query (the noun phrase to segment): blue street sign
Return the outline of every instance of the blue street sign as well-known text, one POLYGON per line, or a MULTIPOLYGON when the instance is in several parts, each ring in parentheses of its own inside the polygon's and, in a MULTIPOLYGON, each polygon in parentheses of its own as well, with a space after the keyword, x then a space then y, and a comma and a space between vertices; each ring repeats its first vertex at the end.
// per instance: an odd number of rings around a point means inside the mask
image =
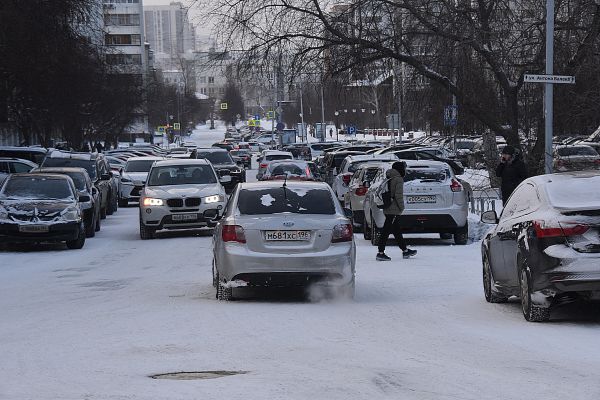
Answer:
POLYGON ((259 114, 256 114, 254 117, 255 120, 260 120, 261 119, 259 114))
POLYGON ((347 133, 349 136, 353 136, 356 135, 356 130, 357 132, 356 126, 351 125, 347 127, 347 133))
POLYGON ((444 125, 447 126, 455 126, 457 125, 458 115, 458 106, 456 105, 449 105, 451 106, 446 106, 444 110, 444 125))

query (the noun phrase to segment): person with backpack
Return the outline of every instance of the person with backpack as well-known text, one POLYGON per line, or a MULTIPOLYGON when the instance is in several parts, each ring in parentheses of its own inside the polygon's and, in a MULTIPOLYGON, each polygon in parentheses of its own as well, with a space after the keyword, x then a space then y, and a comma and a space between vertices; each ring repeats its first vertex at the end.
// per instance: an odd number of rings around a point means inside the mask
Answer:
POLYGON ((401 215, 405 208, 403 194, 404 177, 406 173, 406 163, 403 161, 397 161, 392 164, 392 168, 386 172, 387 182, 389 186, 389 195, 390 199, 383 209, 385 216, 385 222, 379 239, 378 248, 378 252, 376 258, 377 261, 389 261, 392 259, 385 254, 386 243, 391 232, 393 233, 397 243, 400 248, 405 259, 410 257, 416 255, 417 251, 408 248, 401 232, 400 222, 398 216, 401 215))

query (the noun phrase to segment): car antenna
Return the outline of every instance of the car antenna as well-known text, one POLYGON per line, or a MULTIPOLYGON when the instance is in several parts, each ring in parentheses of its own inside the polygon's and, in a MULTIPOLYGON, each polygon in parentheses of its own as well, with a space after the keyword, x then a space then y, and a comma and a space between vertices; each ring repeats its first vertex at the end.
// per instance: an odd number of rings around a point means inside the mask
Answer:
POLYGON ((288 172, 286 172, 284 176, 284 181, 282 186, 285 188, 287 187, 287 182, 288 172))

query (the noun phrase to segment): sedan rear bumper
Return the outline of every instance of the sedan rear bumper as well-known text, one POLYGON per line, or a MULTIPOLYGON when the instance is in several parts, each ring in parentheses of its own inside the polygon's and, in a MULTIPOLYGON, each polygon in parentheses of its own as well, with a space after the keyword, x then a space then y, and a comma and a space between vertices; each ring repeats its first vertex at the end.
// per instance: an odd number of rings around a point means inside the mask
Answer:
POLYGON ((248 284, 268 285, 268 281, 277 286, 297 286, 302 284, 306 285, 313 283, 315 279, 335 280, 343 284, 349 283, 354 275, 355 265, 355 253, 354 246, 348 243, 333 245, 325 252, 311 253, 287 254, 261 253, 250 251, 245 245, 235 244, 226 244, 222 247, 223 251, 217 257, 220 275, 228 281, 237 279, 245 281, 244 277, 249 278, 248 284))

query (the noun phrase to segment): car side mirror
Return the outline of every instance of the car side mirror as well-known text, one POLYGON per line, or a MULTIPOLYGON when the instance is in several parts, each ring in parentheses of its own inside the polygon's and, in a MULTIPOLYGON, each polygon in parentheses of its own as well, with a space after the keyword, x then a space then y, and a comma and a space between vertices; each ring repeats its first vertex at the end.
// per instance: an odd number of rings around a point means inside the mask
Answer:
POLYGON ((82 203, 89 202, 91 200, 89 195, 80 195, 78 201, 82 203))
POLYGON ((344 214, 347 218, 352 219, 353 217, 353 211, 351 209, 345 208, 344 209, 344 214))
POLYGON ((104 174, 103 173, 100 177, 100 180, 109 180, 111 179, 111 175, 108 173, 104 174))
POLYGON ((221 179, 219 179, 221 183, 229 183, 233 180, 232 179, 230 175, 226 175, 221 177, 219 178, 221 179))
POLYGON ((492 210, 484 212, 481 216, 481 222, 485 223, 486 224, 498 224, 499 220, 497 215, 495 211, 493 210, 492 210))

